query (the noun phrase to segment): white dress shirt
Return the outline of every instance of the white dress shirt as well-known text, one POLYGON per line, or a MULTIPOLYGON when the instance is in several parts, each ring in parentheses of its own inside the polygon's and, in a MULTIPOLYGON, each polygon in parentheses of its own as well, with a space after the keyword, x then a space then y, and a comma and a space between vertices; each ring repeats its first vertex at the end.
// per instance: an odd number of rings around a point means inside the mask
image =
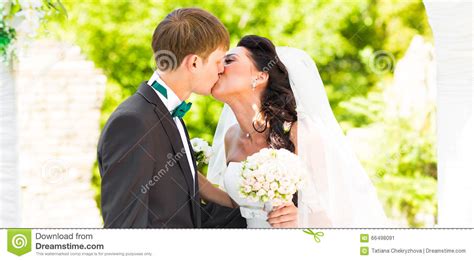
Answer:
MULTIPOLYGON (((159 74, 155 71, 153 75, 148 82, 148 84, 155 92, 162 101, 167 108, 170 113, 178 106, 183 102, 178 98, 178 97, 173 91, 172 89, 168 87, 166 83, 160 78, 159 74), (165 98, 162 94, 150 86, 156 81, 163 86, 167 90, 167 94, 168 98, 165 98)), ((187 159, 192 173, 193 178, 195 181, 195 170, 192 162, 192 158, 184 128, 179 118, 180 117, 172 117, 179 131, 182 143, 185 150, 187 159)))

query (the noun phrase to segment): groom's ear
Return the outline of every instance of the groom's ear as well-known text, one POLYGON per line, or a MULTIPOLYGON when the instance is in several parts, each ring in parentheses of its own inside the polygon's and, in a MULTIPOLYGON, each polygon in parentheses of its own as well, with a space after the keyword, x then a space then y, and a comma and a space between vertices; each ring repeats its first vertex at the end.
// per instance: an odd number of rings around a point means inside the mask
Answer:
POLYGON ((202 61, 200 57, 194 54, 190 54, 185 57, 183 61, 183 64, 189 72, 194 72, 202 66, 202 61))

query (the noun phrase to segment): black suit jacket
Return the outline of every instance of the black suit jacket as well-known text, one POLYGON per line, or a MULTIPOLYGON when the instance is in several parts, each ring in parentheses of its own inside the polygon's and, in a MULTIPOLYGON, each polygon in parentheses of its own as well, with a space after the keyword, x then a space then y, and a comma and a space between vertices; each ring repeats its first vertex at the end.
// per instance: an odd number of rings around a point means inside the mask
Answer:
MULTIPOLYGON (((193 151, 188 139, 188 144, 182 144, 179 132, 168 110, 154 91, 147 83, 143 82, 136 93, 120 104, 110 117, 103 130, 98 145, 98 158, 99 168, 102 180, 101 187, 101 201, 102 213, 105 227, 138 228, 150 227, 155 228, 243 227, 247 227, 245 220, 241 217, 239 209, 232 209, 210 203, 203 205, 199 196, 199 188, 197 180, 193 182, 192 174, 183 146, 189 146, 191 152, 193 151)), ((197 169, 193 154, 193 167, 197 169)))

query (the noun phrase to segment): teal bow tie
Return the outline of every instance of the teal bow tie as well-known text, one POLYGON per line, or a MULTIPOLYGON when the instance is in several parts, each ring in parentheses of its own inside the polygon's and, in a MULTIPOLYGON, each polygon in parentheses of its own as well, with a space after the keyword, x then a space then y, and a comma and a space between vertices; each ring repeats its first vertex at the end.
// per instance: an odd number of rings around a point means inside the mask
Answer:
MULTIPOLYGON (((175 108, 171 113, 172 117, 177 117, 181 118, 190 110, 192 103, 186 103, 184 100, 180 105, 175 108)), ((164 96, 167 100, 168 96, 167 93, 167 89, 160 84, 156 81, 154 81, 151 86, 154 89, 164 96)))
POLYGON ((186 103, 184 100, 182 103, 173 110, 172 115, 173 117, 177 117, 182 118, 190 109, 192 105, 192 103, 186 103))

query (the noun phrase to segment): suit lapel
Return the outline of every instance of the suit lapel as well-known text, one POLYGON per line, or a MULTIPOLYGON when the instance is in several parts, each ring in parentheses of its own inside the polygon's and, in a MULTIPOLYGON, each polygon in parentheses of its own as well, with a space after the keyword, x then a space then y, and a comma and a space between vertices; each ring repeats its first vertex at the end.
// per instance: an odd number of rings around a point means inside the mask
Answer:
POLYGON ((184 148, 185 144, 182 144, 181 137, 178 129, 176 125, 168 111, 163 112, 159 110, 157 105, 155 112, 159 118, 160 118, 168 138, 172 145, 174 152, 173 158, 177 161, 181 169, 188 187, 188 191, 190 196, 194 194, 194 188, 193 183, 194 183, 190 166, 187 160, 186 153, 184 148))
MULTIPOLYGON (((183 146, 189 146, 189 137, 188 140, 188 144, 182 144, 180 133, 171 115, 166 107, 158 96, 150 86, 144 81, 137 92, 149 102, 155 105, 154 111, 162 124, 168 138, 173 148, 174 154, 171 160, 173 159, 177 161, 185 180, 187 187, 187 191, 190 198, 194 198, 195 192, 197 191, 194 183, 199 183, 193 181, 192 173, 186 156, 186 152, 183 146)), ((197 210, 193 199, 192 208, 196 226, 198 225, 197 218, 197 210)), ((187 138, 188 136, 187 131, 185 131, 187 138)))

